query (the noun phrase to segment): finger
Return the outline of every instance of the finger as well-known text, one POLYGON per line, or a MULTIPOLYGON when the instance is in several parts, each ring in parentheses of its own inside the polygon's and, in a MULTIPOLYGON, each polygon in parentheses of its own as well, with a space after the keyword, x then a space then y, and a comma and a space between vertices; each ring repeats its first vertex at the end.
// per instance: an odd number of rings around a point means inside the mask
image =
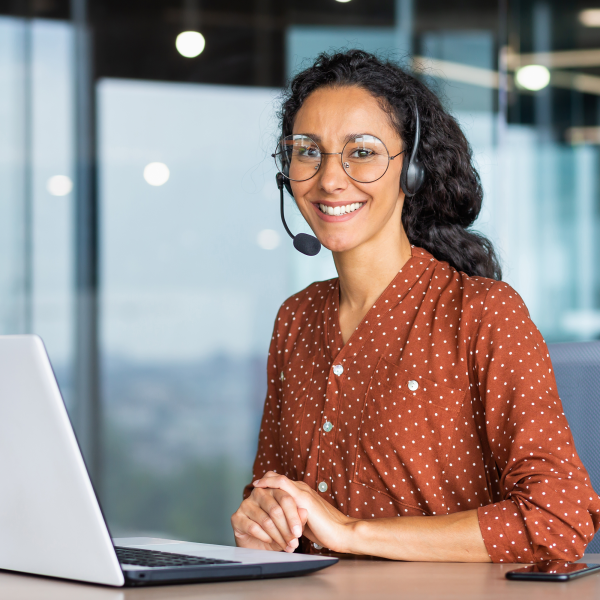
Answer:
POLYGON ((254 538, 266 544, 272 544, 274 539, 254 521, 244 514, 238 511, 234 515, 232 518, 232 523, 234 534, 238 539, 243 540, 245 536, 254 538))
POLYGON ((240 534, 239 532, 235 534, 236 542, 236 546, 244 548, 262 550, 282 552, 278 544, 274 543, 268 544, 261 541, 249 535, 245 534, 240 534))
POLYGON ((302 534, 303 524, 299 514, 299 511, 295 501, 288 493, 281 490, 273 490, 273 498, 277 501, 283 512, 289 531, 298 539, 302 534))
POLYGON ((304 508, 299 508, 298 511, 301 521, 303 529, 306 525, 308 521, 308 510, 304 508))
POLYGON ((257 503, 251 503, 246 508, 246 516, 256 524, 271 537, 273 542, 277 543, 283 551, 287 548, 288 544, 267 511, 266 511, 257 503))
POLYGON ((257 493, 258 504, 271 518, 286 543, 286 546, 291 546, 292 550, 296 548, 298 544, 297 539, 302 533, 299 517, 298 518, 296 505, 292 497, 288 494, 279 490, 262 490, 262 493, 257 493), (299 530, 297 535, 293 530, 292 524, 296 526, 299 530), (293 523, 290 523, 288 515, 292 518, 293 523), (275 497, 275 492, 278 492, 278 498, 275 497), (281 503, 285 502, 285 508, 281 503))
POLYGON ((253 484, 255 488, 267 489, 265 488, 274 489, 280 489, 285 491, 293 497, 297 497, 299 490, 295 483, 284 476, 275 474, 275 475, 256 480, 253 484))

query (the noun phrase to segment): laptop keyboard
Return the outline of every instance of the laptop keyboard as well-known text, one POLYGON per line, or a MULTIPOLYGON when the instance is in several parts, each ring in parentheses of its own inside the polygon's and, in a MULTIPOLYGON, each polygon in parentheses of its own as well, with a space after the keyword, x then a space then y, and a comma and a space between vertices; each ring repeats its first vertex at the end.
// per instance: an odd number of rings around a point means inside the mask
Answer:
POLYGON ((173 567, 203 565, 234 564, 239 564, 239 561, 232 561, 171 553, 167 552, 135 548, 115 547, 116 554, 118 559, 121 564, 125 564, 148 567, 173 567))

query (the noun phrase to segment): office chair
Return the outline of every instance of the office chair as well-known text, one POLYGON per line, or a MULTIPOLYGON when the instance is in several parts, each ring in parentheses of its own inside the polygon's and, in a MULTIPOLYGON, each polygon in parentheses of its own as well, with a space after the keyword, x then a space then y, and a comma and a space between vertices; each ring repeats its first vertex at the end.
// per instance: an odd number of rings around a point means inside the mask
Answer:
MULTIPOLYGON (((558 392, 562 401, 564 411, 572 431, 577 451, 590 476, 595 492, 600 493, 600 342, 592 342, 573 342, 549 344, 548 346, 556 378, 558 392)), ((600 553, 600 531, 586 548, 586 553, 600 553)))

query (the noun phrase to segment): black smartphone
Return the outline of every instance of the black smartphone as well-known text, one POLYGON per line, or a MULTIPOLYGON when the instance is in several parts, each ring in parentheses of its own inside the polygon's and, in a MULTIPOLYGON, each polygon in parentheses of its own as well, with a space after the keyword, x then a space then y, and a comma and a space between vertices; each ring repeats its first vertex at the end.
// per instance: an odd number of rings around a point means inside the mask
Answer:
POLYGON ((556 560, 552 561, 546 561, 510 571, 506 573, 506 578, 511 580, 562 581, 566 581, 600 571, 600 564, 592 564, 568 562, 556 560))

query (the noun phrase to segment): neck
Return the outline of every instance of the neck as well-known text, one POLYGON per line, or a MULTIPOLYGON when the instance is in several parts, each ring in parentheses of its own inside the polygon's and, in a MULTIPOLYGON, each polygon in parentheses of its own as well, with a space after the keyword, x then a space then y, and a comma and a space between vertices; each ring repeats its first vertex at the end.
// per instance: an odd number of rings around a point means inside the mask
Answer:
POLYGON ((387 231, 382 231, 379 235, 358 247, 348 251, 333 254, 334 259, 340 282, 340 307, 344 307, 352 311, 366 312, 376 301, 411 256, 411 245, 400 222, 400 227, 394 227, 387 231))

